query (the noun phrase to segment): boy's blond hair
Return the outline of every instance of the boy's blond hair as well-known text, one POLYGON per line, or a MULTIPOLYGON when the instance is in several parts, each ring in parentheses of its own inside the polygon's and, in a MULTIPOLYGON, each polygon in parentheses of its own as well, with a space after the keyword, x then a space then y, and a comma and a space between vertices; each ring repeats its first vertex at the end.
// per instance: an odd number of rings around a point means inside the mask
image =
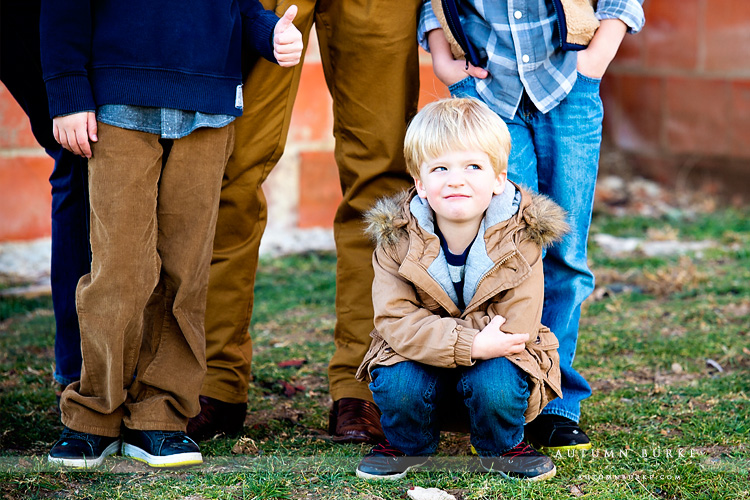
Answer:
POLYGON ((485 104, 477 99, 469 98, 449 98, 430 103, 420 110, 408 126, 405 138, 404 153, 408 172, 413 178, 420 179, 420 168, 422 164, 449 151, 466 150, 476 150, 484 152, 489 156, 493 169, 497 175, 507 171, 507 165, 511 144, 510 134, 504 121, 485 104))

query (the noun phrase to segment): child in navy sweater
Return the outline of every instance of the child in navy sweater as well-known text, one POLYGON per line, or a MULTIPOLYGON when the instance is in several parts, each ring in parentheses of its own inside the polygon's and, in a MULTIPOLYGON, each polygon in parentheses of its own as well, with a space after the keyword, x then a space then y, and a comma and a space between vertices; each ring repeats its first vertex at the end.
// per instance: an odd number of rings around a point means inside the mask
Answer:
POLYGON ((64 432, 49 454, 49 462, 82 468, 99 464, 122 447, 122 453, 158 468, 203 462, 198 445, 185 435, 187 421, 199 412, 199 392, 206 367, 204 320, 208 275, 223 172, 234 141, 232 121, 242 113, 240 50, 256 50, 260 55, 285 67, 298 63, 302 48, 301 34, 292 24, 297 8, 293 6, 280 19, 255 0, 221 0, 206 2, 191 0, 100 0, 43 0, 41 22, 43 71, 48 92, 55 139, 67 150, 88 158, 91 214, 92 271, 79 281, 76 295, 83 359, 82 379, 65 389, 61 401, 64 432))

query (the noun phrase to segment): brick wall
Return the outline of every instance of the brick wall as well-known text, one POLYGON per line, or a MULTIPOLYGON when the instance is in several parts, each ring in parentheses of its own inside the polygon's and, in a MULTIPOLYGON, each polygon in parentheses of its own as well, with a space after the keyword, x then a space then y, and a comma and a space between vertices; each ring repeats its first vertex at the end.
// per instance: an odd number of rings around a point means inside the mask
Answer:
POLYGON ((27 240, 49 235, 51 226, 50 217, 51 194, 48 179, 53 167, 53 162, 36 142, 31 132, 26 115, 18 105, 4 86, 0 84, 0 241, 27 240))
POLYGON ((642 34, 627 36, 602 85, 602 96, 605 103, 605 138, 628 154, 636 171, 666 183, 689 177, 696 181, 716 185, 717 179, 737 194, 750 195, 750 53, 750 0, 646 0, 644 6, 647 22, 642 34))
MULTIPOLYGON (((750 184, 750 0, 645 0, 647 26, 641 34, 627 37, 602 86, 602 96, 605 102, 605 141, 625 152, 637 172, 664 182, 703 173, 702 179, 721 177, 736 190, 747 192, 750 184)), ((303 70, 299 94, 296 101, 286 152, 264 187, 269 201, 269 231, 297 228, 330 227, 341 194, 333 152, 331 100, 326 87, 314 36, 303 70)), ((32 239, 49 235, 50 190, 47 180, 53 165, 34 141, 25 116, 4 87, 0 86, 0 241, 32 239)), ((432 76, 429 55, 421 53, 421 104, 446 95, 445 87, 432 76)))

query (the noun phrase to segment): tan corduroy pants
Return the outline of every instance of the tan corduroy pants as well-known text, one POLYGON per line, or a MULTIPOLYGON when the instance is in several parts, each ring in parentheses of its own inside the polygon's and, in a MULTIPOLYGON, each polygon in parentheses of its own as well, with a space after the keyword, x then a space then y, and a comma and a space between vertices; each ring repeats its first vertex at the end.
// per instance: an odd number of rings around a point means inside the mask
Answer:
MULTIPOLYGON (((362 231, 361 215, 377 198, 411 186, 402 154, 405 126, 417 109, 419 79, 416 34, 419 0, 374 0, 280 1, 262 2, 280 15, 293 3, 300 8, 294 22, 307 40, 315 20, 326 81, 333 100, 335 152, 344 197, 333 222, 337 249, 336 350, 328 370, 332 398, 352 397, 373 400, 368 387, 353 377, 369 345, 372 322, 371 288, 373 273, 371 266, 372 246, 362 231)), ((266 224, 267 211, 261 185, 282 155, 303 65, 284 69, 262 59, 254 65, 244 87, 245 114, 236 123, 237 142, 225 172, 211 271, 206 322, 208 372, 200 393, 230 403, 246 402, 253 348, 249 332, 259 243, 266 224)))
POLYGON ((199 412, 198 396, 205 372, 204 316, 209 267, 216 221, 222 174, 233 145, 233 124, 219 129, 202 128, 181 139, 161 141, 157 135, 100 124, 98 130, 99 141, 93 144, 93 158, 88 161, 91 211, 92 271, 80 279, 77 291, 77 306, 80 325, 83 362, 81 380, 65 389, 61 401, 63 424, 75 430, 105 436, 118 436, 123 422, 129 428, 144 430, 184 430, 188 419, 199 412))

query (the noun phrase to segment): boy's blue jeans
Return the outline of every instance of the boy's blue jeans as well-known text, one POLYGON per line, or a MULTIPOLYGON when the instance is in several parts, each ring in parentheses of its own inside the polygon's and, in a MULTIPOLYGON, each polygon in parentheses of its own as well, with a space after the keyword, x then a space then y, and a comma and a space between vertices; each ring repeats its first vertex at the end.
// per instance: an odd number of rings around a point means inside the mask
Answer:
MULTIPOLYGON (((555 399, 547 405, 543 412, 560 415, 578 421, 580 417, 580 402, 592 393, 587 381, 572 367, 577 342, 581 305, 594 289, 594 277, 587 264, 587 242, 592 213, 601 142, 603 108, 599 93, 600 80, 589 78, 579 73, 575 85, 565 100, 547 114, 540 113, 524 93, 515 118, 506 121, 510 131, 512 141, 508 175, 511 180, 550 197, 567 211, 571 230, 562 241, 549 248, 544 259, 545 293, 542 322, 554 332, 559 341, 563 399, 555 399)), ((452 96, 479 98, 471 80, 466 78, 451 87, 452 96)))
POLYGON ((451 404, 456 398, 450 396, 457 392, 459 400, 463 400, 469 414, 472 443, 480 456, 498 456, 519 444, 523 438, 524 414, 526 410, 529 393, 526 375, 510 361, 504 358, 496 358, 491 360, 479 361, 471 367, 439 368, 412 361, 404 361, 391 366, 381 366, 373 369, 370 387, 374 400, 382 412, 381 421, 385 435, 393 446, 410 456, 424 456, 434 454, 439 442, 441 414, 459 411, 451 404))
POLYGON ((55 162, 50 181, 52 193, 51 228, 51 286, 56 327, 55 342, 55 381, 66 385, 80 379, 82 361, 80 343, 80 333, 75 303, 75 291, 79 278, 90 271, 90 254, 88 224, 87 160, 65 150, 54 140, 45 86, 41 70, 39 40, 40 1, 7 1, 2 3, 0 34, 3 38, 0 42, 0 78, 27 115, 35 138, 55 162))

